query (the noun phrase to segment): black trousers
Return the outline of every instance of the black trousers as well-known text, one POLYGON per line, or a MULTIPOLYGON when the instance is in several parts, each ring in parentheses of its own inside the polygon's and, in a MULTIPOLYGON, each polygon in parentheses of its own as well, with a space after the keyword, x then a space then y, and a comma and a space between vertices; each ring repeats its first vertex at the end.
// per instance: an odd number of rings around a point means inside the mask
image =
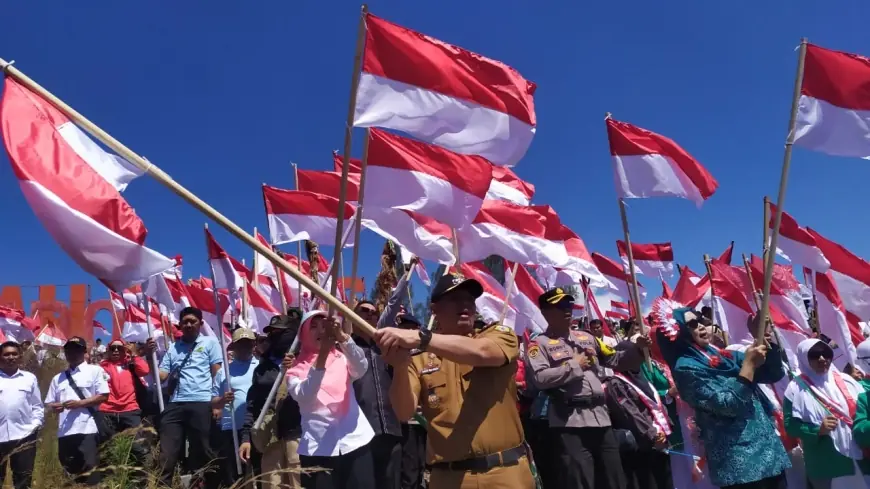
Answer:
POLYGON ((376 485, 371 448, 370 444, 338 456, 299 456, 302 468, 315 467, 329 469, 329 471, 321 471, 302 475, 301 480, 302 486, 306 489, 381 489, 376 485))
MULTIPOLYGON (((170 487, 177 464, 184 454, 185 440, 189 443, 189 454, 188 459, 191 470, 195 473, 206 467, 215 457, 214 453, 209 442, 210 431, 212 424, 211 406, 209 402, 172 402, 166 405, 159 421, 161 482, 170 487)), ((215 487, 213 480, 218 473, 214 468, 206 474, 207 487, 215 487)))
MULTIPOLYGON (((236 457, 236 450, 234 445, 232 429, 220 430, 216 438, 217 444, 216 450, 218 459, 217 462, 220 474, 221 487, 229 488, 237 481, 249 475, 251 468, 242 461, 242 468, 243 474, 239 474, 237 470, 236 457)), ((254 462, 254 451, 252 446, 251 461, 254 462)))
POLYGON ((553 428, 558 456, 560 487, 584 489, 626 489, 625 476, 623 472, 618 443, 611 427, 595 428, 553 428))
POLYGON ((9 464, 11 468, 14 489, 29 489, 32 484, 32 474, 34 466, 37 448, 38 430, 22 439, 0 443, 0 487, 4 487, 6 472, 6 460, 9 460, 9 464))
POLYGON ((781 473, 780 475, 763 479, 762 480, 748 483, 724 486, 720 489, 787 489, 787 483, 785 473, 781 473))
POLYGON ((673 482, 671 472, 670 455, 654 450, 637 450, 628 452, 624 451, 620 453, 625 476, 627 489, 673 489, 673 482))
POLYGON ((557 450, 554 446, 553 433, 549 427, 549 423, 547 419, 536 419, 526 418, 522 421, 527 442, 531 450, 534 463, 542 485, 546 489, 555 488, 559 487, 559 464, 557 458, 557 450))
POLYGON ((98 471, 94 471, 99 462, 98 445, 98 434, 75 434, 58 438, 58 454, 60 463, 67 473, 73 476, 76 483, 87 485, 96 485, 102 480, 102 474, 98 471))
MULTIPOLYGON (((142 423, 141 415, 139 410, 120 413, 102 413, 106 431, 107 438, 105 441, 124 431, 141 427, 142 423)), ((127 465, 139 467, 144 467, 145 460, 147 451, 143 434, 140 432, 135 434, 130 453, 132 460, 128 461, 127 465)), ((142 472, 136 471, 138 475, 144 475, 144 469, 142 472)))
POLYGON ((403 424, 402 429, 403 433, 402 448, 401 473, 401 489, 422 489, 423 485, 423 478, 426 460, 426 445, 427 435, 426 428, 417 424, 403 424))
POLYGON ((403 438, 398 436, 387 434, 381 434, 375 436, 370 443, 372 454, 373 464, 376 486, 379 489, 401 489, 402 447, 403 438))

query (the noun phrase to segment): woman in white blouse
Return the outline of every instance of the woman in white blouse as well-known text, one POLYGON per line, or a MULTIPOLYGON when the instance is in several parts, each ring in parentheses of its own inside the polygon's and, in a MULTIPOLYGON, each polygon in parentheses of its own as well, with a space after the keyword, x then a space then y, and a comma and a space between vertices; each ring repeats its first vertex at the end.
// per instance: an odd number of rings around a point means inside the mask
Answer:
POLYGON ((338 321, 331 318, 323 311, 310 311, 303 316, 300 332, 300 353, 287 375, 288 393, 299 403, 302 419, 302 433, 299 443, 298 452, 302 467, 318 467, 330 470, 302 474, 302 485, 307 489, 333 488, 338 489, 375 489, 372 455, 368 445, 375 434, 358 404, 352 386, 353 381, 362 377, 368 367, 364 353, 342 329, 338 321))

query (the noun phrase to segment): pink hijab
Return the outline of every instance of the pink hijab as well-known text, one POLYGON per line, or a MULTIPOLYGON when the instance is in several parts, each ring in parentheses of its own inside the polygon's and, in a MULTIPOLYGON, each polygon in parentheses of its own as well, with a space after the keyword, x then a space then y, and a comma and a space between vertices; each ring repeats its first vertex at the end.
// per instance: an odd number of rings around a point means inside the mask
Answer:
MULTIPOLYGON (((326 409, 335 415, 342 415, 347 412, 349 405, 349 395, 350 381, 347 360, 344 354, 333 346, 328 355, 325 366, 325 373, 317 397, 318 404, 314 410, 326 409)), ((327 317, 327 313, 319 310, 307 312, 303 317, 300 332, 300 351, 293 365, 288 372, 288 376, 304 380, 316 362, 320 347, 311 331, 311 323, 314 317, 327 317)))

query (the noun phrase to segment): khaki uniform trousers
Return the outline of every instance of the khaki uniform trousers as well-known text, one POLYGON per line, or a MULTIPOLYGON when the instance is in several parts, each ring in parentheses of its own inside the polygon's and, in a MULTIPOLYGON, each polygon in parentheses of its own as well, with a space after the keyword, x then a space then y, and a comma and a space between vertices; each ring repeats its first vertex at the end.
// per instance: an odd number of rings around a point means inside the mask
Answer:
POLYGON ((429 489, 535 489, 535 483, 527 457, 521 457, 516 465, 504 467, 495 467, 485 472, 474 472, 468 471, 464 472, 441 469, 433 469, 430 476, 429 489))
POLYGON ((299 443, 297 437, 287 440, 281 440, 268 446, 261 459, 261 486, 265 489, 302 489, 300 469, 301 465, 297 451, 299 443))

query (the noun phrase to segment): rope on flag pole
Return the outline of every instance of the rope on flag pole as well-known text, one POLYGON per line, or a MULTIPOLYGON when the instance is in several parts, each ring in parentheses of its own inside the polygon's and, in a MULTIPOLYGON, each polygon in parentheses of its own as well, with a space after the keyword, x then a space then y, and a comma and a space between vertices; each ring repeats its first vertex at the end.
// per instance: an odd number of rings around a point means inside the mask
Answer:
POLYGON ((52 104, 72 121, 117 154, 146 173, 221 226, 231 234, 264 256, 278 268, 300 282, 314 294, 320 297, 351 321, 358 331, 369 337, 373 336, 375 329, 338 299, 289 264, 271 249, 262 244, 232 221, 174 180, 161 169, 134 152, 19 70, 0 58, 0 69, 33 92, 39 95, 52 104))

